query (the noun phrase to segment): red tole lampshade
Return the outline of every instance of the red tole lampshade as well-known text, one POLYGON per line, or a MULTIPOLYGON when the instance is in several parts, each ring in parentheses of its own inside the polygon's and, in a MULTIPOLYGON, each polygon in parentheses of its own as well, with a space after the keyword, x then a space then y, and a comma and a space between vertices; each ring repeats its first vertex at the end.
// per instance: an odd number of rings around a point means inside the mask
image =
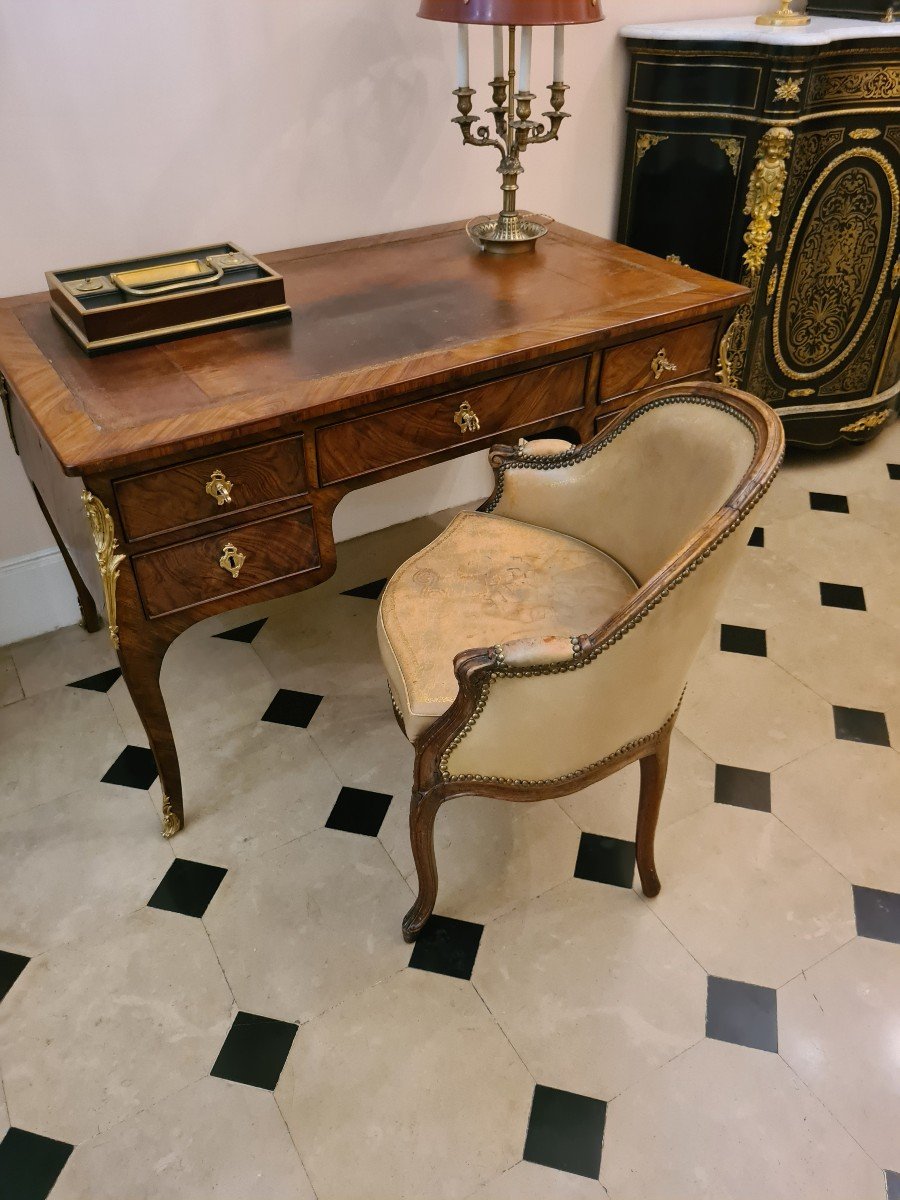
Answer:
POLYGON ((553 26, 602 21, 603 15, 599 0, 421 0, 418 16, 427 19, 464 24, 535 26, 553 26))

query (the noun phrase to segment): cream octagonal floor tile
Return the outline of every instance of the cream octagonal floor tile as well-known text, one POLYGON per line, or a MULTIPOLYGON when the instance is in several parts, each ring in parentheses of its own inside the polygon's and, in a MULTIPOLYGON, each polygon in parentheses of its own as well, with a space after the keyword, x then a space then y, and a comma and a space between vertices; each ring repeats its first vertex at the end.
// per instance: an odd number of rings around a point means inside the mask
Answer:
MULTIPOLYGON (((185 810, 185 826, 172 843, 179 857, 189 857, 226 866, 237 859, 267 851, 323 826, 342 786, 307 731, 270 722, 257 722, 237 730, 193 742, 183 741, 182 776, 185 810)), ((161 795, 158 788, 153 789, 157 805, 161 810, 161 795)))
POLYGON ((396 723, 386 681, 381 681, 376 687, 350 695, 327 695, 319 706, 309 725, 309 732, 343 785, 378 791, 409 800, 413 779, 414 750, 396 723))
POLYGON ((816 584, 821 581, 838 582, 854 582, 862 586, 870 579, 882 575, 897 577, 900 572, 896 551, 897 539, 891 538, 855 516, 852 497, 850 497, 850 514, 811 510, 788 520, 776 523, 767 539, 767 547, 798 570, 802 576, 816 584))
POLYGON ((789 563, 766 548, 750 547, 739 561, 717 608, 716 615, 717 622, 767 629, 787 613, 799 610, 812 612, 819 607, 818 584, 807 579, 789 563))
POLYGON ((495 1179, 489 1181, 471 1195, 467 1200, 605 1200, 608 1194, 605 1188, 596 1180, 547 1167, 523 1160, 495 1179))
POLYGON ((897 1016, 900 993, 900 945, 858 938, 786 985, 778 994, 779 1047, 781 1055, 849 1132, 882 1168, 900 1172, 900 1023, 897 1016))
POLYGON ((741 654, 719 652, 699 660, 691 671, 678 723, 684 734, 716 763, 766 771, 773 770, 834 738, 832 706, 769 659, 741 654))
POLYGON ((368 689, 386 680, 378 648, 376 629, 377 603, 331 593, 320 596, 314 589, 301 595, 292 607, 274 613, 254 640, 253 649, 281 686, 322 695, 337 691, 345 693, 368 689))
POLYGON ((850 939, 855 931, 852 891, 848 882, 797 836, 770 815, 717 803, 659 832, 656 842, 656 861, 663 889, 649 904, 660 919, 710 974, 775 988, 850 939))
MULTIPOLYGON (((582 830, 631 841, 635 840, 640 781, 640 767, 636 762, 599 782, 556 802, 582 830)), ((667 779, 660 812, 659 828, 670 824, 714 801, 715 770, 713 762, 676 728, 671 741, 667 779)))
POLYGON ((848 495, 867 486, 876 468, 879 448, 864 449, 856 446, 837 446, 822 452, 804 450, 800 447, 789 447, 779 480, 786 480, 791 484, 806 491, 828 492, 848 495))
POLYGON ((124 738, 105 695, 69 688, 58 688, 0 709, 0 818, 70 793, 78 788, 97 785, 124 747, 124 738))
POLYGON ((403 968, 409 960, 409 947, 401 940, 400 923, 411 902, 411 891, 376 838, 323 829, 245 862, 229 872, 206 911, 204 921, 238 1005, 243 1010, 288 1021, 304 1021, 403 968))
POLYGON ((170 1200, 174 1197, 197 1200, 316 1200, 273 1096, 269 1092, 216 1078, 205 1078, 77 1147, 53 1190, 53 1200, 170 1200))
MULTIPOLYGON (((482 923, 488 919, 572 876, 581 834, 576 826, 551 799, 527 805, 478 796, 465 796, 448 801, 439 812, 435 827, 435 846, 440 880, 437 909, 443 915, 482 923)), ((408 817, 409 806, 405 796, 398 796, 390 808, 379 836, 414 891, 418 885, 410 845, 408 817)))
POLYGON ((468 981, 415 970, 407 970, 353 998, 299 1029, 275 1094, 319 1200, 349 1200, 350 1196, 384 1200, 452 1200, 465 1197, 479 1184, 505 1170, 521 1158, 534 1086, 532 1079, 468 981))
POLYGON ((59 943, 90 934, 102 913, 104 921, 123 916, 145 904, 173 860, 172 847, 159 836, 159 827, 150 797, 143 792, 102 784, 18 813, 0 823, 0 948, 32 957, 59 943))
POLYGON ((615 1200, 884 1200, 883 1173, 777 1055, 707 1038, 616 1098, 608 1108, 600 1179, 615 1200))
POLYGON ((835 740, 777 771, 771 778, 773 813, 854 884, 900 892, 900 854, 897 849, 900 832, 900 756, 887 747, 835 740))
POLYGON ((8 648, 15 662, 25 694, 30 696, 118 667, 118 660, 105 625, 95 633, 87 633, 81 625, 73 625, 16 644, 8 648))
MULTIPOLYGON (((768 655, 771 659, 832 704, 879 710, 900 695, 900 638, 895 630, 867 612, 822 606, 811 621, 806 614, 788 617, 767 630, 768 655)), ((842 578, 825 582, 848 582, 842 578)))
POLYGON ((24 695, 12 655, 6 652, 0 652, 0 706, 4 706, 23 699, 24 695))
POLYGON ((201 922, 145 907, 129 917, 99 926, 91 937, 58 948, 31 961, 0 1009, 0 1057, 10 1117, 14 1125, 77 1144, 209 1073, 229 1028, 233 1009, 232 997, 201 922))
POLYGON ((706 974, 632 890, 573 879, 522 905, 486 926, 473 975, 474 984, 538 1083, 603 1099, 611 1098, 644 1073, 664 1063, 705 1035, 706 974))
POLYGON ((879 478, 869 478, 862 491, 853 494, 854 510, 860 519, 895 538, 900 530, 900 487, 898 481, 890 479, 885 469, 879 478))
MULTIPOLYGON (((337 544, 337 569, 328 585, 332 591, 338 592, 390 576, 404 562, 436 538, 462 508, 471 509, 480 504, 480 499, 465 505, 448 508, 429 515, 369 533, 337 544)), ((367 501, 366 494, 353 492, 343 500, 335 513, 335 535, 341 538, 349 506, 365 507, 367 501)), ((492 487, 493 473, 486 469, 484 475, 484 485, 479 494, 487 497, 492 487)), ((410 482, 400 479, 387 481, 387 490, 404 488, 410 482)))

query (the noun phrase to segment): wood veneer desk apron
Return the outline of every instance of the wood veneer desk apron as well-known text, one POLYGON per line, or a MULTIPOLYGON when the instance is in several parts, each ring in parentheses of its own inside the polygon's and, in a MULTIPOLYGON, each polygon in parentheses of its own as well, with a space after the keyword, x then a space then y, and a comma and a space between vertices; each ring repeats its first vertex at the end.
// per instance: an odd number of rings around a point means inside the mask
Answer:
POLYGON ((127 685, 150 741, 165 795, 163 829, 168 837, 184 823, 179 762, 159 678, 164 651, 185 628, 208 616, 315 586, 335 571, 332 511, 350 490, 523 435, 566 427, 586 440, 623 405, 658 383, 711 376, 719 337, 745 289, 564 226, 555 226, 532 256, 502 258, 479 254, 458 224, 270 254, 265 259, 284 275, 293 322, 218 332, 88 360, 53 320, 44 294, 16 298, 0 304, 0 367, 13 440, 71 572, 87 629, 99 629, 98 605, 104 608, 127 685))

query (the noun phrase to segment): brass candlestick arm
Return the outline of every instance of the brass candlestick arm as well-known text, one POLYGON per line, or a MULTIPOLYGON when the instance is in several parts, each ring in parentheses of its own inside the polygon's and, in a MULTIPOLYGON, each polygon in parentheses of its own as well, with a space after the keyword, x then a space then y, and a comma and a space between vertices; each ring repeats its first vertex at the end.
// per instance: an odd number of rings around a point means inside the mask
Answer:
POLYGON ((531 138, 532 145, 557 139, 559 129, 563 121, 571 115, 563 110, 565 95, 569 85, 562 83, 552 83, 549 88, 551 95, 551 110, 541 114, 549 121, 549 127, 546 132, 541 132, 531 138))
POLYGON ((471 129, 482 118, 472 115, 472 99, 476 93, 472 88, 456 88, 453 93, 457 98, 457 105, 460 115, 453 118, 453 122, 459 125, 463 137, 464 143, 472 145, 483 145, 492 146, 504 153, 505 145, 491 136, 487 125, 480 125, 473 136, 471 129))

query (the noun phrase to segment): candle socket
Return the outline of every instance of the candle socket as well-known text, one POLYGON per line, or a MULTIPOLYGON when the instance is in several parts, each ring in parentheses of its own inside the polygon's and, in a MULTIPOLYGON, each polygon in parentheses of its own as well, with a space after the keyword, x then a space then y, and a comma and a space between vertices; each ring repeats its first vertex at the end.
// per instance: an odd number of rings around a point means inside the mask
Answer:
POLYGON ((547 226, 529 214, 517 211, 518 177, 524 170, 520 157, 529 146, 557 139, 561 123, 571 114, 562 111, 568 84, 557 80, 548 86, 551 109, 543 114, 544 121, 531 120, 532 105, 537 95, 526 89, 515 91, 516 73, 511 52, 507 79, 496 75, 490 82, 493 104, 485 110, 493 119, 494 131, 486 124, 478 124, 480 117, 472 115, 475 90, 469 87, 454 89, 459 115, 452 119, 461 128, 464 144, 493 147, 501 154, 498 170, 502 177, 503 208, 495 218, 481 218, 469 223, 467 230, 473 241, 482 249, 490 253, 513 254, 533 251, 538 240, 548 232, 547 226))

